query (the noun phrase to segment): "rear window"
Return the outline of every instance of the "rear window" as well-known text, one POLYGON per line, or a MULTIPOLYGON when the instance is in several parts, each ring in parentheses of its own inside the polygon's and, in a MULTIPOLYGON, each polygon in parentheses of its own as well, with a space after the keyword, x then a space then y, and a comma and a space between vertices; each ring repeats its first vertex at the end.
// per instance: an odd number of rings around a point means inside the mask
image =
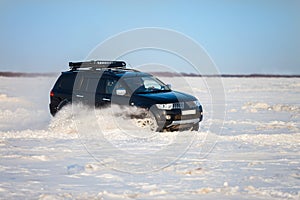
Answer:
POLYGON ((71 74, 66 74, 61 76, 57 86, 59 89, 66 90, 73 90, 74 83, 75 79, 75 75, 71 74))

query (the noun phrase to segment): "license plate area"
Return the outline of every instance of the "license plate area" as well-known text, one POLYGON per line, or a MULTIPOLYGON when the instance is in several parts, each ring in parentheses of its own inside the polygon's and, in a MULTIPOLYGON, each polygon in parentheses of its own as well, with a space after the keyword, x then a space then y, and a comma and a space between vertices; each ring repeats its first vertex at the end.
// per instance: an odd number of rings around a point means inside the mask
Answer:
POLYGON ((196 114, 196 110, 195 109, 193 110, 184 110, 182 111, 182 115, 191 115, 196 114))

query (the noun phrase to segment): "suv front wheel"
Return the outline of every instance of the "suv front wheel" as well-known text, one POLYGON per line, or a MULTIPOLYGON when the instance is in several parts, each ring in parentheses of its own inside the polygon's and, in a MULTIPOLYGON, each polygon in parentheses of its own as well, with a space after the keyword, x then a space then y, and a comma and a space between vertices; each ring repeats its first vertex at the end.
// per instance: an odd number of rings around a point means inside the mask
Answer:
POLYGON ((194 131, 198 131, 199 129, 199 122, 195 124, 194 124, 191 130, 194 131))
POLYGON ((155 132, 159 132, 163 130, 162 127, 159 126, 155 117, 151 111, 148 111, 145 117, 141 119, 137 119, 136 122, 137 122, 137 126, 141 127, 142 128, 146 128, 150 130, 155 132))

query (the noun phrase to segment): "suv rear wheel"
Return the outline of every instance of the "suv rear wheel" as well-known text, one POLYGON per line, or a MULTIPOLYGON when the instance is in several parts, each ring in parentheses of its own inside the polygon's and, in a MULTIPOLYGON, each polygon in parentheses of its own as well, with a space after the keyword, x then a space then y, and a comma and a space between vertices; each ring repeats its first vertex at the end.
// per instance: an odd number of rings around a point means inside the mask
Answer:
POLYGON ((54 115, 58 112, 57 108, 61 101, 61 100, 56 98, 52 100, 49 106, 50 108, 50 112, 52 116, 56 116, 54 115))
POLYGON ((50 111, 53 117, 54 116, 55 116, 59 110, 63 108, 65 105, 69 104, 69 101, 66 99, 65 99, 61 101, 58 98, 57 100, 53 100, 50 106, 50 111))
POLYGON ((66 99, 65 99, 59 103, 57 107, 57 110, 59 110, 63 107, 69 103, 70 102, 66 99))

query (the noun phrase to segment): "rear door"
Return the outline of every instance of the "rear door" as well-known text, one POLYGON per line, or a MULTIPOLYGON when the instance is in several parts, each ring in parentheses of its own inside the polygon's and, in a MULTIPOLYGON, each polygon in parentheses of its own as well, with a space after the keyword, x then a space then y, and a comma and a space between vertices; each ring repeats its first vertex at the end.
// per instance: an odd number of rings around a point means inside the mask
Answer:
POLYGON ((78 74, 75 82, 73 96, 73 100, 76 100, 77 102, 81 102, 85 104, 92 105, 92 106, 96 104, 97 102, 97 96, 101 95, 101 93, 99 90, 98 86, 101 80, 97 73, 93 73, 83 72, 78 74))
POLYGON ((108 106, 112 103, 122 105, 129 105, 130 96, 128 91, 126 95, 116 95, 116 89, 121 88, 125 88, 129 91, 119 79, 118 77, 112 76, 106 74, 101 76, 101 80, 97 74, 92 74, 88 75, 86 74, 78 74, 75 83, 73 97, 77 102, 82 102, 82 103, 98 107, 108 106))

